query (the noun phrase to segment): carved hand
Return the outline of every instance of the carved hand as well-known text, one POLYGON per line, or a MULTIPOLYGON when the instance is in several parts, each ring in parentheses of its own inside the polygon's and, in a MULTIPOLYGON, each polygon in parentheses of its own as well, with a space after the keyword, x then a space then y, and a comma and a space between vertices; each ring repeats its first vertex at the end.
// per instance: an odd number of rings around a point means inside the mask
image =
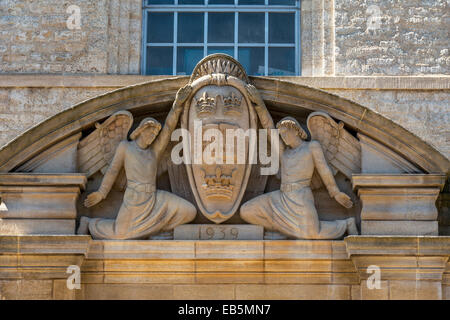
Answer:
POLYGON ((94 192, 88 195, 84 202, 85 207, 91 207, 97 204, 103 200, 103 197, 101 193, 97 191, 98 192, 94 192))
POLYGON ((264 105, 264 102, 259 92, 256 88, 256 87, 250 84, 247 84, 246 87, 247 91, 249 95, 250 100, 258 106, 260 106, 264 105))
POLYGON ((353 203, 348 195, 342 192, 340 192, 336 194, 335 197, 334 197, 337 202, 346 208, 351 208, 353 205, 353 203))
POLYGON ((191 93, 193 89, 188 83, 187 85, 186 85, 178 90, 177 95, 176 93, 175 104, 176 106, 180 106, 184 103, 191 93))

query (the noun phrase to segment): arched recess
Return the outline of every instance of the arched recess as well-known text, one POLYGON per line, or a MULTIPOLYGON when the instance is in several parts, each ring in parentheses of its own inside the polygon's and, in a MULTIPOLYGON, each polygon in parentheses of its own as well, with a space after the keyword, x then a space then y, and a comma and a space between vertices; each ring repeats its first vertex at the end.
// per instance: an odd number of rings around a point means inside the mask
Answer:
MULTIPOLYGON (((251 77, 252 81, 262 94, 263 98, 269 106, 274 106, 283 113, 293 113, 315 111, 323 111, 338 120, 344 122, 346 126, 379 142, 393 150, 428 173, 448 173, 450 169, 450 161, 431 146, 410 132, 379 114, 351 101, 318 89, 282 80, 260 77, 251 77)), ((128 110, 135 114, 139 114, 149 110, 156 113, 168 111, 178 89, 189 81, 187 76, 162 79, 127 87, 104 94, 76 105, 42 122, 24 133, 0 149, 0 172, 10 172, 31 158, 58 142, 74 134, 94 126, 95 122, 103 120, 118 110, 128 110)))

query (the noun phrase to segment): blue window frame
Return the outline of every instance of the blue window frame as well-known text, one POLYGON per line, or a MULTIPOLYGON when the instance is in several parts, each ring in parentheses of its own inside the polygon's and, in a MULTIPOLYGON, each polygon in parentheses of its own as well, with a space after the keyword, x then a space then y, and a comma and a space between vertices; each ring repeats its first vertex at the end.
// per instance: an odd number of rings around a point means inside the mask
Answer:
POLYGON ((245 68, 248 74, 270 76, 301 75, 300 52, 300 0, 144 0, 143 7, 143 34, 142 73, 149 75, 189 75, 199 60, 208 54, 217 53, 226 53, 239 60, 245 68))

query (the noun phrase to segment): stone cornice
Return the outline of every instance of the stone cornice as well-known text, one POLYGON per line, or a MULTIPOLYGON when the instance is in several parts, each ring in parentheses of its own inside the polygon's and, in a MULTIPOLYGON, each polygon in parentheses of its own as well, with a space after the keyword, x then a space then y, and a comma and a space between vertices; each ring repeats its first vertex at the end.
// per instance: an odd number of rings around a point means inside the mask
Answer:
MULTIPOLYGON (((327 90, 339 89, 346 90, 450 90, 450 76, 444 75, 440 76, 348 76, 288 77, 265 77, 268 78, 291 81, 300 84, 327 90)), ((171 78, 176 76, 153 76, 131 75, 58 75, 32 74, 0 74, 0 88, 31 88, 29 87, 41 88, 120 88, 145 82, 165 78, 171 78)))

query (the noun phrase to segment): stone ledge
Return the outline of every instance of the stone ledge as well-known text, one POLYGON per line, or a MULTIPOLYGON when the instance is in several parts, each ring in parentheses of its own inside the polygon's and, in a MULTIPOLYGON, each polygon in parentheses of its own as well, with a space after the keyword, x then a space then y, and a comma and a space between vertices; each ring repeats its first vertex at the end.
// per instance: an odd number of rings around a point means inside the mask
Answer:
POLYGON ((47 235, 31 236, 4 236, 0 235, 0 280, 23 279, 67 279, 68 275, 66 272, 69 266, 75 265, 80 267, 86 256, 91 236, 63 236, 57 235, 51 236, 47 235))
POLYGON ((310 259, 348 259, 345 249, 345 242, 339 241, 282 240, 278 241, 263 240, 167 240, 159 241, 155 240, 147 241, 113 240, 92 240, 87 257, 89 259, 189 259, 250 260, 274 260, 278 259, 287 260, 310 259))
POLYGON ((66 173, 57 174, 25 173, 0 173, 0 186, 76 186, 84 189, 87 182, 86 174, 66 173))
MULTIPOLYGON (((367 90, 446 90, 450 89, 450 76, 339 76, 320 76, 316 77, 304 76, 297 77, 265 77, 268 78, 279 79, 289 81, 308 86, 324 89, 367 90)), ((26 88, 30 87, 43 88, 109 88, 113 89, 164 78, 172 78, 181 76, 154 76, 132 75, 73 75, 21 74, 0 74, 0 88, 26 88)), ((183 76, 187 80, 189 76, 183 76)))
POLYGON ((394 187, 422 188, 427 187, 434 187, 442 189, 444 186, 446 179, 446 174, 352 174, 352 183, 354 190, 363 187, 383 188, 394 187))
POLYGON ((450 256, 450 236, 349 236, 344 239, 349 257, 353 255, 364 255, 368 254, 375 255, 394 255, 417 256, 450 256))

